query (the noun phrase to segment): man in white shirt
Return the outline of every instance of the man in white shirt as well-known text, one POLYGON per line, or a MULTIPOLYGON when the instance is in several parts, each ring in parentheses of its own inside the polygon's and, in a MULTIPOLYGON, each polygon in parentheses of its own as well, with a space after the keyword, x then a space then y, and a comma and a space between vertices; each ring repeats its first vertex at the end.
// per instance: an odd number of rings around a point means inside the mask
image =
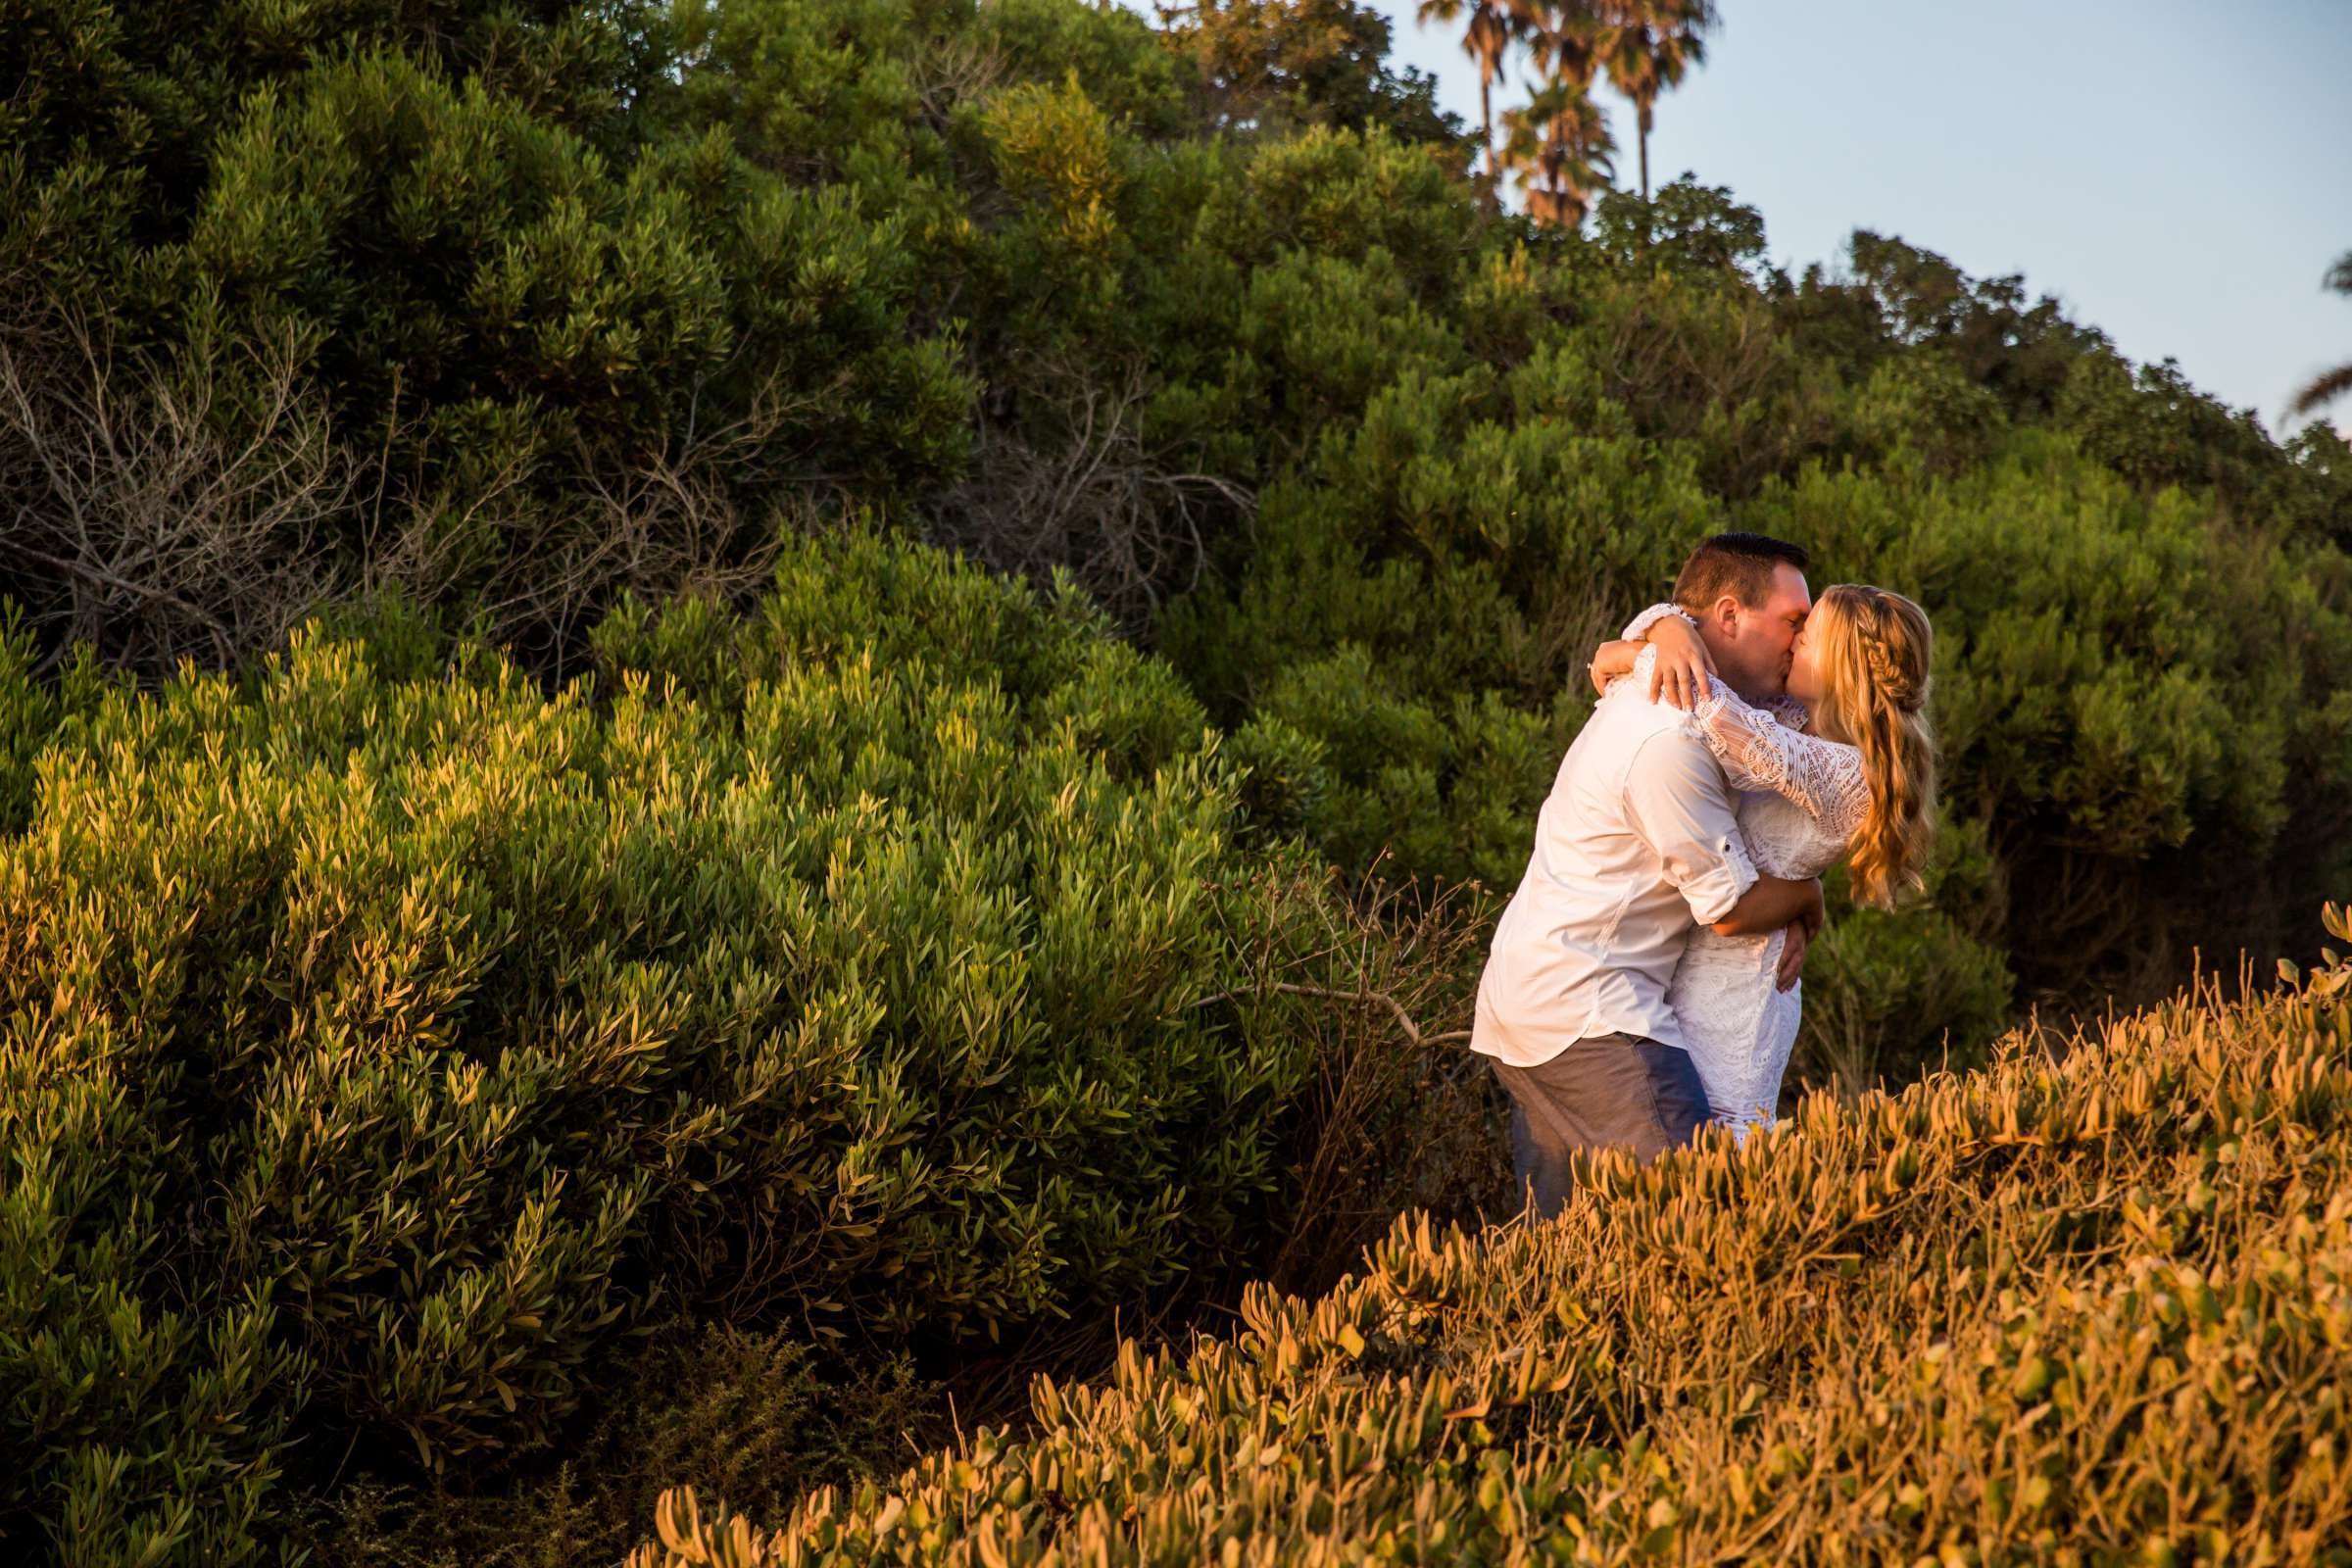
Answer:
MULTIPOLYGON (((1737 797, 1714 759, 1672 705, 1634 700, 1603 701, 1570 748, 1541 811, 1529 866, 1499 923, 1478 992, 1471 1049, 1487 1055, 1511 1098, 1514 1166, 1523 1195, 1543 1218, 1557 1214, 1573 1188, 1573 1159, 1580 1151, 1625 1147, 1644 1160, 1689 1140, 1709 1115, 1702 1082, 1687 1054, 1665 993, 1694 922, 1736 935, 1794 926, 1779 979, 1785 990, 1822 917, 1821 885, 1759 875, 1735 823, 1737 797)), ((1695 619, 1718 675, 1752 704, 1782 699, 1791 647, 1810 606, 1802 548, 1759 535, 1723 533, 1700 544, 1679 573, 1673 599, 1695 619)))

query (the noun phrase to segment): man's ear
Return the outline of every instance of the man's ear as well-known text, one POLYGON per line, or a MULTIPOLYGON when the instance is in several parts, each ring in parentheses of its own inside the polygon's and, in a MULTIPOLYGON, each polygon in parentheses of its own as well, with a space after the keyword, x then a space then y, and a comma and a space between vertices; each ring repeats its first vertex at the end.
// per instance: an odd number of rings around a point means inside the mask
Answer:
POLYGON ((1709 612, 1709 619, 1727 636, 1734 636, 1737 632, 1740 612, 1743 607, 1737 595, 1727 593, 1719 597, 1709 612))

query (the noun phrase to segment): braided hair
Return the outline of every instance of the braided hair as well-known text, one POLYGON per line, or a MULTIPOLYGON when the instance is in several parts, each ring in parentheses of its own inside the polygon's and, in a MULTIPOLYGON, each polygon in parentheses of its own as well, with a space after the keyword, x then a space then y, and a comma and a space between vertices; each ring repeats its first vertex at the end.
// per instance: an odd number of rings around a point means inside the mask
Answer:
POLYGON ((1875 586, 1840 584, 1825 590, 1808 618, 1807 632, 1820 639, 1817 656, 1824 689, 1815 726, 1826 736, 1853 744, 1862 752, 1871 808, 1853 842, 1850 863, 1853 894, 1859 903, 1890 908, 1903 894, 1922 890, 1935 831, 1936 755, 1927 710, 1931 690, 1932 633, 1928 617, 1914 601, 1875 586))

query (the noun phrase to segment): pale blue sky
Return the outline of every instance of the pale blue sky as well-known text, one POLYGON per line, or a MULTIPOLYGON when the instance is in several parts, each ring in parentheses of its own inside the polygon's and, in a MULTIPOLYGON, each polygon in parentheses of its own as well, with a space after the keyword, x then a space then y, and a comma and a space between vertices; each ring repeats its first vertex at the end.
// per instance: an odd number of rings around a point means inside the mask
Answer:
MULTIPOLYGON (((1688 170, 1762 210, 1773 259, 1788 269, 1838 260, 1852 228, 1872 227, 1943 254, 1974 275, 2022 272, 2034 293, 2051 293, 2138 361, 2175 356, 2195 385, 2255 413, 2277 433, 2292 390, 2322 368, 2352 359, 2352 299, 2321 290, 2322 273, 2352 245, 2352 0, 2036 0, 1930 4, 1909 0, 1717 0, 1723 24, 1709 38, 1709 62, 1658 105, 1650 151, 1653 185, 1688 170)), ((1451 27, 1418 27, 1414 0, 1374 0, 1395 24, 1395 58, 1435 73, 1446 107, 1477 123, 1477 74, 1451 27)), ((1639 186, 1632 108, 1606 97, 1620 146, 1619 184, 1639 186)), ((2350 433, 2352 398, 2328 411, 2350 433)))

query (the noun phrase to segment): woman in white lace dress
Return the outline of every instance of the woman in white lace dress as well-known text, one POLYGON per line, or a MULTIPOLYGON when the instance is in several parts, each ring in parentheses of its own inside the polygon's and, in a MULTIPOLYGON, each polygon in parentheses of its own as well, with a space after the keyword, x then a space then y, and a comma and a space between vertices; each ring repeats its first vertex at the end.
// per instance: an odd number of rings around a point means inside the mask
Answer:
MULTIPOLYGON (((1785 700, 1771 709, 1752 707, 1708 673, 1708 659, 1694 624, 1672 605, 1655 607, 1627 627, 1626 640, 1604 646, 1592 666, 1607 701, 1650 701, 1658 694, 1698 694, 1689 720, 1743 795, 1737 816, 1757 869, 1793 880, 1814 877, 1849 857, 1855 901, 1889 907, 1900 894, 1919 888, 1934 830, 1934 749, 1927 719, 1931 640, 1928 618, 1914 602, 1882 589, 1838 584, 1817 600, 1792 649, 1785 700)), ((1799 1021, 1802 990, 1775 986, 1786 931, 1737 937, 1703 927, 1693 931, 1667 994, 1716 1118, 1743 1141, 1751 1127, 1771 1124, 1799 1021)))

